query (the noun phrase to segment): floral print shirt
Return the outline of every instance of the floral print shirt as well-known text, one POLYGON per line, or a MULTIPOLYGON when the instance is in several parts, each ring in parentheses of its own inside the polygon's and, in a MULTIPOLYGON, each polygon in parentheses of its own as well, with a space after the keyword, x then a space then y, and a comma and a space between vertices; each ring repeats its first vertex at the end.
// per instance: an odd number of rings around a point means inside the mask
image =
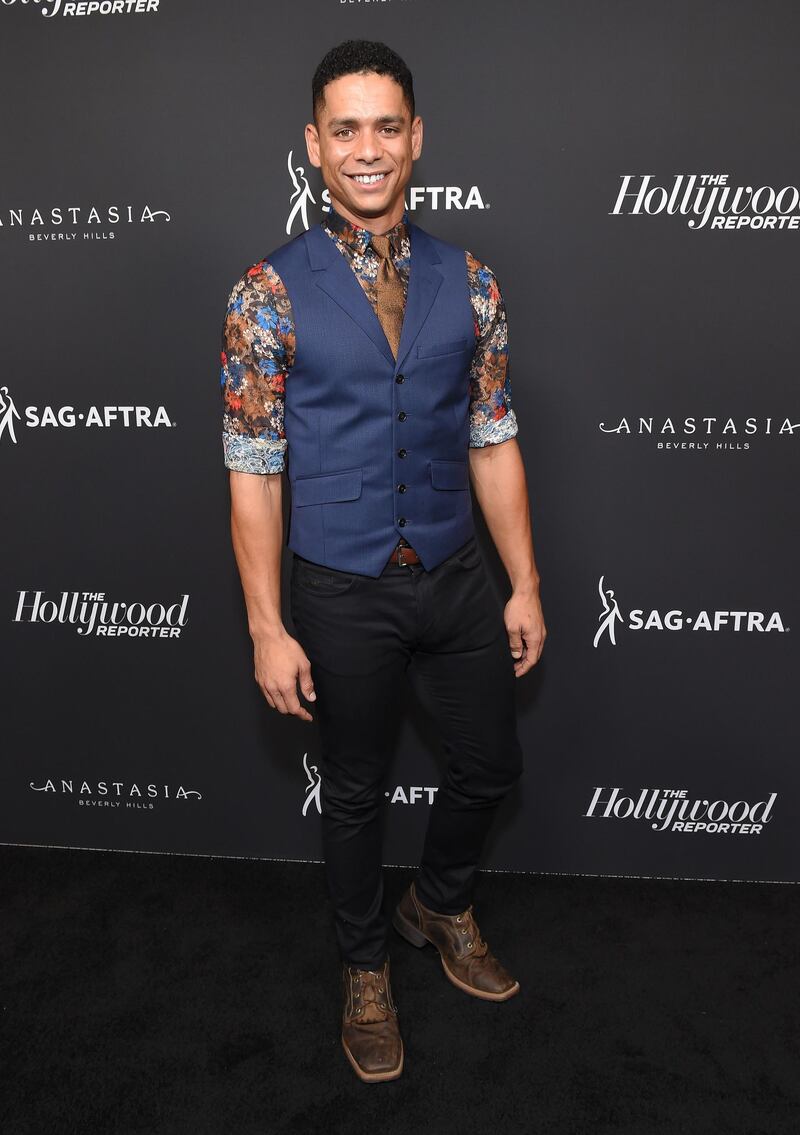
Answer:
MULTIPOLYGON (((221 373, 224 461, 229 469, 250 473, 280 473, 284 468, 288 442, 284 430, 285 385, 290 376, 295 353, 295 329, 290 298, 280 278, 267 259, 262 259, 247 270, 230 292, 222 334, 221 373)), ((490 269, 465 250, 465 268, 474 320, 475 348, 470 367, 470 447, 496 444, 517 435, 518 427, 511 401, 506 310, 497 281, 490 269)), ((377 313, 375 284, 380 259, 370 244, 372 233, 351 223, 331 209, 321 225, 347 260, 377 313)), ((411 254, 408 210, 390 233, 392 257, 407 293, 411 254)))

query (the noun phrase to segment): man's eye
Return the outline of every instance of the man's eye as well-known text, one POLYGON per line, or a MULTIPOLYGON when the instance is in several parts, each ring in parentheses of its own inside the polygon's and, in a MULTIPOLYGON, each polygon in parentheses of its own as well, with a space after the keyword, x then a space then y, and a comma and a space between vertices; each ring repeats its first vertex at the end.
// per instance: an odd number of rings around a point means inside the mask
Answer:
POLYGON ((349 128, 344 128, 336 132, 336 137, 340 137, 351 132, 349 128))

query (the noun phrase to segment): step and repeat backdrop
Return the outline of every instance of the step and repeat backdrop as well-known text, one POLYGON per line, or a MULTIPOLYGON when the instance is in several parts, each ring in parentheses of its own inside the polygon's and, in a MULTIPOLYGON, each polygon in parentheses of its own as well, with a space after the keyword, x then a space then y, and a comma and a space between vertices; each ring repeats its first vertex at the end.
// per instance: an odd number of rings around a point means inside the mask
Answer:
MULTIPOLYGON (((248 266, 322 217, 328 195, 304 149, 312 73, 323 53, 347 37, 387 41, 412 67, 426 141, 406 198, 416 224, 471 251, 495 270, 508 306, 513 400, 528 480, 548 637, 541 663, 516 686, 527 773, 498 816, 484 866, 545 872, 796 881, 800 876, 797 696, 800 556, 796 499, 800 429, 797 293, 800 218, 798 10, 792 3, 477 0, 230 0, 1 0, 2 161, 0 219, 3 359, 0 387, 2 742, 0 843, 319 860, 319 762, 316 726, 278 715, 259 694, 229 532, 228 485, 221 447, 220 337, 227 295, 248 266)), ((386 784, 386 863, 415 864, 443 766, 439 740, 416 690, 407 688, 405 725, 386 784)), ((475 504, 479 535, 498 595, 508 597, 508 582, 475 504)))

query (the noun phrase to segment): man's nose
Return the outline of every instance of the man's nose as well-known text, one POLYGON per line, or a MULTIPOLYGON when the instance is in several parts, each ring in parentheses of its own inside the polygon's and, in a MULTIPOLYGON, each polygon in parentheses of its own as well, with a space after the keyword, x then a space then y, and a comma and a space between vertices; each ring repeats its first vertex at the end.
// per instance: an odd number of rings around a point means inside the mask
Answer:
POLYGON ((354 156, 358 159, 366 161, 373 161, 380 157, 382 150, 379 139, 371 132, 367 131, 362 133, 359 137, 354 156))

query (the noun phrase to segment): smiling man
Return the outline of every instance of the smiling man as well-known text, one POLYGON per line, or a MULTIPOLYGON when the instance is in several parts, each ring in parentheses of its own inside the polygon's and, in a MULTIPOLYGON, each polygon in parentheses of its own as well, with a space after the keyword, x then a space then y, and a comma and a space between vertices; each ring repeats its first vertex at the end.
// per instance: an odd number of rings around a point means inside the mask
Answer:
POLYGON ((410 944, 437 948, 445 977, 464 994, 504 1002, 520 989, 481 936, 471 902, 475 872, 497 807, 522 774, 523 758, 516 727, 515 684, 540 658, 545 638, 526 484, 511 401, 505 307, 496 278, 472 253, 435 238, 410 221, 403 197, 422 146, 424 124, 415 111, 412 76, 403 61, 383 43, 350 40, 328 52, 312 81, 313 121, 305 127, 308 153, 330 192, 331 208, 324 220, 248 268, 230 295, 223 332, 224 455, 230 474, 232 536, 254 645, 255 677, 270 707, 309 722, 315 706, 320 738, 323 847, 342 967, 342 1044, 355 1073, 367 1083, 399 1077, 405 1057, 391 985, 381 860, 384 786, 401 719, 400 683, 409 680, 439 728, 448 762, 431 811, 419 872, 394 909, 391 924, 410 944), (471 486, 511 583, 511 596, 502 608, 488 577, 475 532, 471 486), (281 621, 281 583, 283 473, 288 476, 292 501, 287 542, 293 553, 290 598, 294 638, 281 621))

